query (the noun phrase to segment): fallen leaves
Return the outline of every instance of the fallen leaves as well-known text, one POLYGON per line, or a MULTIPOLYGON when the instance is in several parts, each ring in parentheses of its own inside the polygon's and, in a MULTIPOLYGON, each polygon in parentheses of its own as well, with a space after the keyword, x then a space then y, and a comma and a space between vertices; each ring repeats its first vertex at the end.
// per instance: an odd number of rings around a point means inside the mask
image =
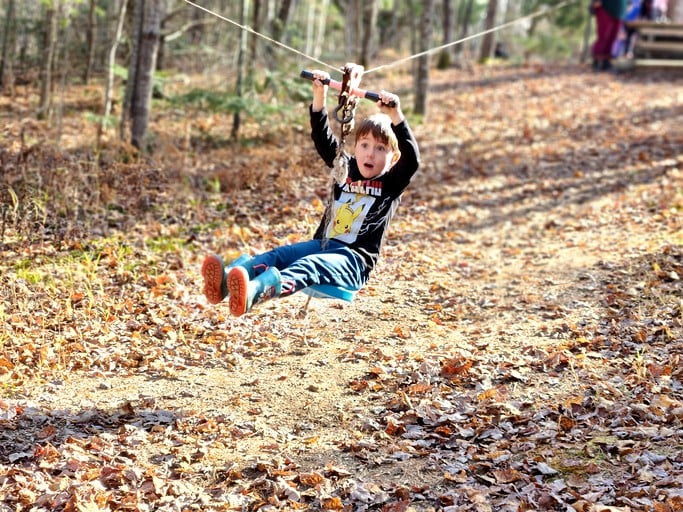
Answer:
POLYGON ((423 510, 519 512, 530 510, 664 512, 683 511, 683 464, 680 447, 683 421, 681 191, 679 123, 673 90, 680 80, 598 77, 575 70, 480 69, 477 81, 452 69, 434 75, 443 90, 429 125, 415 126, 423 152, 423 170, 408 191, 376 273, 352 306, 323 305, 305 321, 295 318, 296 300, 274 302, 245 319, 231 319, 223 307, 208 308, 200 296, 197 267, 208 249, 232 256, 306 238, 324 203, 318 195, 327 175, 302 182, 299 170, 319 167, 298 131, 281 151, 272 144, 187 153, 185 174, 175 176, 178 163, 118 162, 103 153, 98 185, 90 179, 90 158, 33 145, 20 154, 3 148, 4 179, 12 179, 0 235, 0 503, 15 510, 381 510, 387 512, 423 510), (41 215, 21 181, 39 174, 51 202, 41 215))

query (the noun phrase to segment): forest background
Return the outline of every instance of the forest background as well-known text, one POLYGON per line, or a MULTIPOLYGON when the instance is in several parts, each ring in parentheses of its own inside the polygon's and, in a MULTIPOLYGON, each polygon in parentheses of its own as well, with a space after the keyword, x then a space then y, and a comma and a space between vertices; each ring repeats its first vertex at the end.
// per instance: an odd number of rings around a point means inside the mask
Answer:
POLYGON ((88 84, 93 77, 106 77, 103 105, 92 112, 94 123, 100 116, 101 129, 118 122, 121 136, 140 148, 145 137, 152 93, 186 104, 210 103, 212 108, 235 113, 232 135, 237 136, 241 116, 264 118, 271 113, 257 95, 265 88, 278 89, 287 86, 300 69, 323 56, 328 68, 339 69, 346 62, 377 65, 444 45, 444 49, 403 64, 403 69, 414 75, 414 111, 425 113, 430 60, 442 67, 489 59, 495 52, 496 40, 516 64, 534 58, 550 59, 555 62, 584 59, 591 31, 587 7, 578 1, 505 0, 424 2, 375 0, 368 2, 352 1, 207 1, 195 5, 191 2, 164 0, 126 1, 5 1, 3 7, 2 53, 0 63, 0 85, 12 96, 16 84, 36 83, 40 90, 36 116, 58 122, 60 92, 73 83, 88 84), (222 89, 195 89, 190 93, 172 95, 168 86, 198 72, 224 77, 222 89), (506 30, 468 39, 470 35, 509 23, 506 30), (111 101, 120 102, 119 117, 110 118, 111 101), (281 48, 277 44, 289 45, 311 59, 307 59, 281 48), (124 93, 110 90, 126 81, 124 93))
MULTIPOLYGON (((683 221, 683 75, 677 69, 646 69, 620 74, 592 72, 584 62, 593 32, 585 2, 525 1, 202 0, 195 5, 181 0, 4 1, 1 5, 0 184, 0 510, 374 510, 671 512, 683 509, 683 364, 683 221), (256 313, 236 320, 203 299, 198 268, 209 250, 231 257, 307 238, 323 210, 330 177, 314 155, 306 122, 312 87, 298 73, 321 66, 339 80, 341 66, 352 60, 367 67, 361 86, 398 92, 422 150, 421 170, 403 200, 376 273, 351 304, 293 298, 268 303, 256 313), (467 40, 410 60, 406 58, 460 39, 467 40), (485 37, 479 32, 511 22, 485 37), (507 58, 493 55, 501 42, 507 58)), ((360 100, 356 114, 361 117, 377 107, 360 100)))

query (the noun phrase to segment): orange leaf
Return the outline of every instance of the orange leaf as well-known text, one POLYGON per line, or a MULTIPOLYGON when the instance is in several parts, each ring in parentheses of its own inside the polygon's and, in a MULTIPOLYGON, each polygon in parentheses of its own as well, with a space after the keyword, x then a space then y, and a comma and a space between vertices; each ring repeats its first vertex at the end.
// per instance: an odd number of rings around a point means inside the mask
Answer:
POLYGON ((299 482, 304 485, 311 487, 315 487, 317 485, 322 483, 326 479, 319 473, 314 471, 310 473, 303 473, 299 475, 299 482))
POLYGON ((325 510, 343 510, 343 505, 341 499, 338 497, 330 497, 328 498, 324 498, 321 500, 322 508, 325 510))
POLYGON ((394 334, 400 338, 401 338, 405 339, 410 337, 410 332, 405 330, 400 326, 396 326, 393 331, 394 334))
POLYGON ((452 379, 456 377, 467 373, 473 364, 472 360, 460 357, 456 357, 442 362, 442 367, 440 375, 445 378, 452 379))
POLYGON ((411 395, 415 395, 422 394, 431 390, 433 386, 429 384, 423 382, 419 382, 409 386, 407 390, 407 394, 411 395))

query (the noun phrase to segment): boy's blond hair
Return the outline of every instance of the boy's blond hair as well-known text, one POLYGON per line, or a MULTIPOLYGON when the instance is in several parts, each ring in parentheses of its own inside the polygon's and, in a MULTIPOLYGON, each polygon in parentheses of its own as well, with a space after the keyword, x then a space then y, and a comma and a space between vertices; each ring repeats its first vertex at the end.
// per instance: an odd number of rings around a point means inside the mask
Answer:
POLYGON ((387 114, 378 113, 370 116, 361 122, 357 128, 356 133, 356 142, 362 137, 370 133, 375 138, 390 147, 393 152, 398 152, 398 142, 391 125, 391 119, 387 114))

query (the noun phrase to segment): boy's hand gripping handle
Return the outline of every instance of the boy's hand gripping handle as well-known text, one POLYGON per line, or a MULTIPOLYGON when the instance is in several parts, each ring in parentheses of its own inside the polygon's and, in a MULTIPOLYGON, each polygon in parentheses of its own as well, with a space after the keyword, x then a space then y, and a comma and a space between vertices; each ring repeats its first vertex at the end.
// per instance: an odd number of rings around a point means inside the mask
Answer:
MULTIPOLYGON (((378 93, 357 88, 352 88, 350 93, 356 96, 377 102, 381 99, 378 93)), ((332 79, 327 79, 322 82, 337 90, 341 91, 342 83, 332 79)), ((312 81, 316 79, 314 75, 311 71, 302 70, 300 74, 301 77, 312 81)), ((396 107, 395 102, 392 101, 390 104, 387 104, 388 107, 396 107)))

